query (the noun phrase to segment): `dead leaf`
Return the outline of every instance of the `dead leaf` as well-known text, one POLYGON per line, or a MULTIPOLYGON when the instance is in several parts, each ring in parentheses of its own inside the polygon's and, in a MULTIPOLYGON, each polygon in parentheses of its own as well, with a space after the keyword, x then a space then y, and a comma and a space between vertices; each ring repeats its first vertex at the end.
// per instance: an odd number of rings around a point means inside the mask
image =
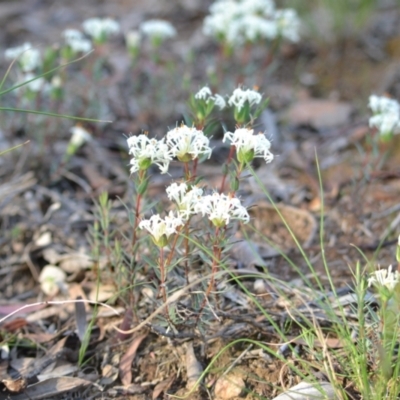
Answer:
POLYGON ((2 382, 8 390, 14 393, 18 393, 25 389, 27 385, 27 384, 26 380, 22 377, 20 377, 16 379, 3 379, 2 382))
POLYGON ((152 399, 155 400, 159 397, 160 394, 167 391, 175 380, 175 375, 173 374, 172 376, 165 380, 157 384, 153 390, 152 399))
MULTIPOLYGON (((63 393, 67 392, 76 391, 86 386, 91 385, 91 382, 79 378, 71 377, 60 377, 56 378, 52 378, 45 381, 42 381, 29 386, 25 389, 23 393, 11 397, 12 400, 24 400, 28 399, 33 400, 43 400, 51 398, 53 396, 57 396, 63 393)), ((11 398, 8 395, 0 392, 0 400, 7 400, 11 398)))
MULTIPOLYGON (((85 308, 85 304, 82 302, 76 302, 75 305, 75 317, 77 328, 77 333, 80 340, 83 341, 85 334, 87 330, 87 316, 85 308)), ((77 299, 77 300, 81 299, 80 295, 77 299)))
POLYGON ((187 379, 186 389, 190 390, 195 386, 201 376, 203 369, 201 365, 197 359, 195 355, 192 342, 188 342, 186 346, 186 359, 187 379))
POLYGON ((147 337, 148 333, 139 336, 134 339, 129 347, 127 351, 122 357, 119 366, 119 373, 121 381, 125 387, 126 386, 130 385, 132 381, 132 372, 131 367, 138 348, 143 340, 147 337))
POLYGON ((226 376, 223 376, 217 380, 215 387, 215 399, 222 400, 228 400, 236 398, 239 396, 245 386, 243 379, 239 376, 234 374, 230 374, 226 376))

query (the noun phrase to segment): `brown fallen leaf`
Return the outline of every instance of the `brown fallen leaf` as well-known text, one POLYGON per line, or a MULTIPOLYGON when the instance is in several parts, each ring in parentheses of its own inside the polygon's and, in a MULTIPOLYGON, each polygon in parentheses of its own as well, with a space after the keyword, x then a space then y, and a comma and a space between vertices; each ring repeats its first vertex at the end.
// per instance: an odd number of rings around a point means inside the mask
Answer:
POLYGON ((156 400, 158 396, 162 393, 167 391, 174 381, 175 379, 175 375, 173 374, 172 376, 165 380, 164 380, 156 385, 153 391, 152 398, 152 400, 156 400))
POLYGON ((186 388, 190 390, 194 387, 200 378, 203 371, 203 369, 200 363, 197 359, 195 355, 192 342, 188 342, 186 348, 186 361, 187 377, 187 381, 186 388))
POLYGON ((142 341, 147 337, 148 333, 138 336, 133 340, 126 353, 122 357, 119 366, 119 373, 121 381, 125 387, 126 386, 130 385, 132 381, 132 372, 131 368, 133 360, 136 354, 136 352, 142 341))
POLYGON ((19 393, 25 389, 27 385, 27 384, 26 380, 22 377, 20 377, 16 379, 3 379, 2 382, 7 389, 11 392, 15 393, 19 393))
POLYGON ((45 381, 42 381, 29 386, 25 389, 23 393, 11 397, 5 393, 0 393, 0 400, 24 400, 28 399, 33 400, 42 400, 50 398, 53 396, 57 396, 61 394, 61 393, 79 390, 81 388, 87 386, 91 384, 91 382, 80 378, 70 377, 61 377, 57 378, 52 378, 45 381))

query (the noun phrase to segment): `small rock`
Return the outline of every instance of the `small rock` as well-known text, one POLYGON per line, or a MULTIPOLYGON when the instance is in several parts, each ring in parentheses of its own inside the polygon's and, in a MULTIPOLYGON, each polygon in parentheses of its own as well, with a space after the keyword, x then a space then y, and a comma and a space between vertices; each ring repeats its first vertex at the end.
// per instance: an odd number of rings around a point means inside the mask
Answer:
POLYGON ((215 400, 228 400, 233 399, 239 396, 245 386, 243 379, 239 375, 230 375, 224 376, 218 379, 215 386, 215 400))
POLYGON ((349 103, 330 100, 308 99, 306 100, 302 100, 294 104, 289 110, 287 116, 291 125, 310 125, 317 129, 324 129, 337 127, 345 124, 349 121, 353 108, 349 103))

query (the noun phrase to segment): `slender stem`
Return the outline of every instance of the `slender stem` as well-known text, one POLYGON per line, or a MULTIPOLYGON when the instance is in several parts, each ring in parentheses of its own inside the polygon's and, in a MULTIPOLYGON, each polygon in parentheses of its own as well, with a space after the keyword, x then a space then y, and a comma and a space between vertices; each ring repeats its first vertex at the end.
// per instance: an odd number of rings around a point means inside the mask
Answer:
POLYGON ((202 314, 204 308, 207 302, 207 299, 210 294, 215 288, 215 276, 218 267, 220 263, 221 259, 222 250, 220 236, 219 238, 220 232, 220 228, 216 226, 215 233, 215 240, 213 246, 213 259, 211 275, 210 281, 207 289, 205 293, 204 299, 200 308, 196 321, 197 324, 202 314))
POLYGON ((226 179, 228 172, 229 166, 232 160, 235 150, 235 146, 232 146, 231 144, 231 146, 227 161, 226 162, 226 171, 223 176, 221 183, 220 190, 220 191, 218 192, 223 193, 225 186, 226 179))
POLYGON ((163 303, 166 304, 167 300, 166 290, 165 285, 165 273, 164 254, 164 248, 160 246, 160 288, 163 300, 163 303))
MULTIPOLYGON (((132 241, 132 248, 134 252, 134 250, 137 240, 137 230, 139 223, 140 210, 140 206, 142 198, 142 194, 138 192, 137 197, 135 211, 135 219, 133 232, 132 241)), ((146 172, 145 170, 140 170, 138 174, 139 182, 139 186, 138 184, 139 188, 143 182, 145 178, 146 172)))

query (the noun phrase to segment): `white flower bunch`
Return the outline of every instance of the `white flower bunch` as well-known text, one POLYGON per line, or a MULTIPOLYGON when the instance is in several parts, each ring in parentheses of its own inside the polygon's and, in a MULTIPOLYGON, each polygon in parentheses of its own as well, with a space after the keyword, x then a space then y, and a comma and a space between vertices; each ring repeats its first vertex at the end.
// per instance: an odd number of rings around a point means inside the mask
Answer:
POLYGON ((171 235, 177 233, 177 228, 184 224, 181 216, 174 216, 172 210, 163 220, 159 214, 153 215, 150 219, 142 220, 139 224, 139 229, 146 229, 150 233, 155 244, 160 247, 165 247, 168 243, 171 235))
POLYGON ((203 193, 202 189, 196 186, 190 187, 185 183, 176 184, 175 182, 166 188, 166 192, 169 199, 177 204, 178 208, 178 212, 182 219, 186 221, 193 214, 197 213, 196 208, 197 203, 201 201, 203 193))
POLYGON ((84 21, 82 25, 85 33, 91 37, 97 42, 101 43, 105 41, 112 35, 119 33, 120 29, 120 26, 118 22, 110 18, 103 18, 105 19, 97 18, 91 18, 84 21))
POLYGON ((193 127, 189 127, 184 124, 169 131, 166 136, 166 142, 173 157, 177 157, 179 161, 186 162, 199 158, 200 156, 204 156, 210 158, 212 150, 209 146, 209 139, 205 136, 204 132, 193 127))
POLYGON ((166 39, 174 37, 177 33, 175 28, 170 22, 162 20, 155 19, 153 20, 149 20, 142 23, 139 28, 142 33, 146 36, 155 41, 159 43, 166 39))
POLYGON ((231 96, 228 101, 229 106, 234 106, 239 112, 244 107, 247 102, 250 107, 254 105, 258 105, 262 99, 262 95, 258 92, 250 89, 244 90, 239 87, 234 90, 231 96))
POLYGON ((246 208, 242 206, 240 200, 237 198, 215 192, 211 195, 204 196, 200 201, 196 203, 195 210, 204 216, 207 215, 208 219, 212 222, 215 227, 223 227, 229 224, 231 219, 240 220, 245 223, 249 222, 250 218, 246 208))
POLYGON ((381 135, 384 135, 400 133, 400 105, 396 100, 385 97, 380 97, 375 95, 371 95, 369 99, 369 106, 374 114, 369 120, 370 127, 374 127, 378 130, 381 135))
POLYGON ((389 292, 393 292, 396 286, 400 281, 400 275, 398 271, 392 271, 392 266, 390 265, 388 269, 381 269, 377 271, 373 272, 368 280, 368 286, 374 286, 378 289, 386 288, 389 292))
POLYGON ((92 50, 92 45, 91 41, 85 38, 83 34, 79 30, 73 29, 67 29, 63 32, 63 36, 67 45, 69 46, 74 53, 86 53, 92 50))
POLYGON ((272 161, 274 157, 270 150, 271 144, 270 142, 263 133, 253 134, 255 130, 243 128, 234 130, 236 132, 226 132, 222 141, 231 140, 231 145, 236 147, 237 155, 239 162, 244 163, 251 162, 255 158, 263 157, 267 164, 272 161))
POLYGON ((149 168, 151 164, 155 164, 159 167, 162 174, 168 172, 169 164, 173 157, 166 143, 162 140, 158 141, 155 139, 150 139, 146 134, 140 134, 142 135, 128 137, 127 141, 129 148, 129 153, 133 156, 130 162, 131 166, 131 174, 140 170, 145 170, 149 168))
POLYGON ((225 108, 226 106, 226 102, 222 95, 216 94, 213 95, 210 88, 207 86, 205 86, 199 90, 193 97, 197 100, 203 100, 207 104, 211 101, 213 101, 215 106, 216 106, 221 110, 225 108))
POLYGON ((13 60, 18 59, 18 64, 23 72, 32 72, 37 68, 41 66, 41 58, 39 50, 32 48, 31 44, 27 42, 20 46, 12 48, 7 49, 5 52, 5 58, 9 60, 13 60))
POLYGON ((233 46, 239 46, 247 42, 254 42, 260 40, 272 40, 280 36, 286 39, 294 42, 299 40, 299 32, 300 22, 294 9, 286 9, 276 10, 273 0, 218 0, 210 6, 210 15, 206 17, 203 27, 203 32, 208 36, 213 36, 219 40, 223 40, 233 46))

